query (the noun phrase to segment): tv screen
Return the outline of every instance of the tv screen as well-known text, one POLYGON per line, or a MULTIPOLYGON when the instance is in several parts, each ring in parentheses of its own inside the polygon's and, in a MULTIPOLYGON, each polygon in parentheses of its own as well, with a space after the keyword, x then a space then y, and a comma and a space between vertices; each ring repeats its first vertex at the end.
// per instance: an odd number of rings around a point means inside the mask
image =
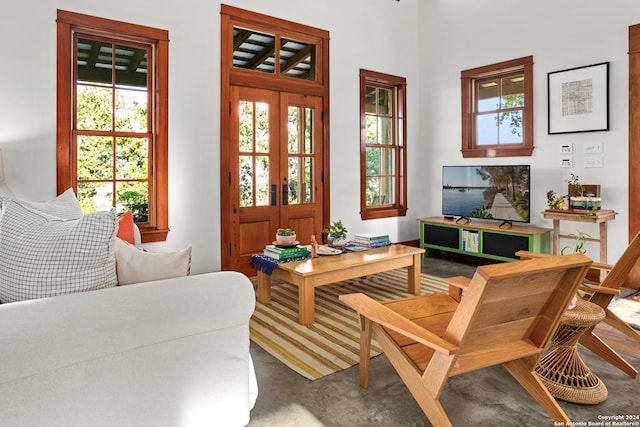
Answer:
POLYGON ((442 205, 443 215, 458 216, 466 218, 478 218, 500 220, 506 222, 530 222, 530 165, 502 165, 498 166, 443 166, 442 199, 442 205))

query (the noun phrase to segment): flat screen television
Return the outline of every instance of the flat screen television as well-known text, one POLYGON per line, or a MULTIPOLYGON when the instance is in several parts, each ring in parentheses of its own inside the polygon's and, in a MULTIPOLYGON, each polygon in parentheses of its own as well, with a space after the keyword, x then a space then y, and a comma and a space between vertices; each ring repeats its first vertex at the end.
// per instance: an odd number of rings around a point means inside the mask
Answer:
POLYGON ((499 165, 497 166, 443 166, 442 197, 442 211, 444 216, 458 216, 457 220, 476 218, 499 220, 505 223, 519 222, 530 223, 530 165, 499 165))

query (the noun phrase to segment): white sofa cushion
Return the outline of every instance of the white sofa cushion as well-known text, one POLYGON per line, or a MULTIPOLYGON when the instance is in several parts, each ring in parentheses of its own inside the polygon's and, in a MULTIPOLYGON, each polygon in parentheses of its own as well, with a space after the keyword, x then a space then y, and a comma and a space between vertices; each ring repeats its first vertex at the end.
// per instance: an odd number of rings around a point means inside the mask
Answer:
POLYGON ((26 427, 115 426, 245 426, 249 421, 249 411, 255 401, 257 390, 249 349, 249 320, 256 304, 253 286, 247 277, 235 272, 216 272, 110 289, 0 305, 0 397, 0 425, 26 427))
POLYGON ((70 188, 55 198, 49 201, 29 201, 17 199, 9 197, 0 197, 0 208, 2 207, 3 201, 11 200, 25 207, 63 219, 79 219, 83 216, 83 212, 72 189, 70 188))
POLYGON ((115 209, 82 216, 78 219, 65 219, 45 212, 56 212, 68 218, 74 216, 68 205, 56 206, 52 211, 50 203, 27 202, 6 198, 1 200, 0 223, 0 302, 4 303, 100 289, 115 286, 117 282, 113 244, 117 228, 117 220, 115 209))
POLYGON ((125 285, 150 281, 179 277, 188 275, 190 268, 191 246, 177 252, 158 253, 145 251, 130 244, 121 239, 115 238, 115 246, 116 266, 118 281, 118 285, 125 285))

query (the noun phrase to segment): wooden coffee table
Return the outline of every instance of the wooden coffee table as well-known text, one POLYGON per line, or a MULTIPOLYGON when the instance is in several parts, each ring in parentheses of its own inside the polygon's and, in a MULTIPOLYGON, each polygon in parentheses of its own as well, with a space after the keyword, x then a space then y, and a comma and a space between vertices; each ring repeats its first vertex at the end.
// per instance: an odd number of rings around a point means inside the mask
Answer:
POLYGON ((421 256, 424 252, 424 249, 397 244, 390 246, 332 256, 323 256, 305 260, 278 264, 270 276, 258 270, 257 300, 261 303, 268 303, 271 299, 271 277, 277 278, 292 284, 298 287, 299 313, 299 323, 306 325, 314 324, 315 301, 315 287, 321 286, 404 267, 408 267, 408 292, 417 295, 420 291, 421 256))

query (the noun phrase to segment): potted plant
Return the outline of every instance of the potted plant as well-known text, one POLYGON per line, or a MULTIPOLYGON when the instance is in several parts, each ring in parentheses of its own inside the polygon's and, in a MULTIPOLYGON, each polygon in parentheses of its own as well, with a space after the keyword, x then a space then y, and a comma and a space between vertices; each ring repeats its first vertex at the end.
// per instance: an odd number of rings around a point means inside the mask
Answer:
POLYGON ((329 246, 334 247, 344 247, 347 242, 347 229, 344 225, 341 220, 340 220, 329 223, 321 232, 327 234, 327 239, 329 246))
POLYGON ((295 231, 288 228, 279 228, 276 233, 276 244, 284 246, 292 246, 297 244, 296 235, 295 231))
MULTIPOLYGON (((573 246, 566 246, 561 249, 560 254, 564 255, 566 250, 572 249, 573 253, 586 254, 586 250, 585 245, 587 241, 591 236, 583 231, 578 230, 576 234, 571 233, 567 236, 576 239, 573 246)), ((575 308, 577 303, 577 299, 580 295, 580 291, 577 291, 576 295, 574 295, 568 307, 570 310, 575 308)), ((587 284, 583 283, 585 285, 587 284)))

